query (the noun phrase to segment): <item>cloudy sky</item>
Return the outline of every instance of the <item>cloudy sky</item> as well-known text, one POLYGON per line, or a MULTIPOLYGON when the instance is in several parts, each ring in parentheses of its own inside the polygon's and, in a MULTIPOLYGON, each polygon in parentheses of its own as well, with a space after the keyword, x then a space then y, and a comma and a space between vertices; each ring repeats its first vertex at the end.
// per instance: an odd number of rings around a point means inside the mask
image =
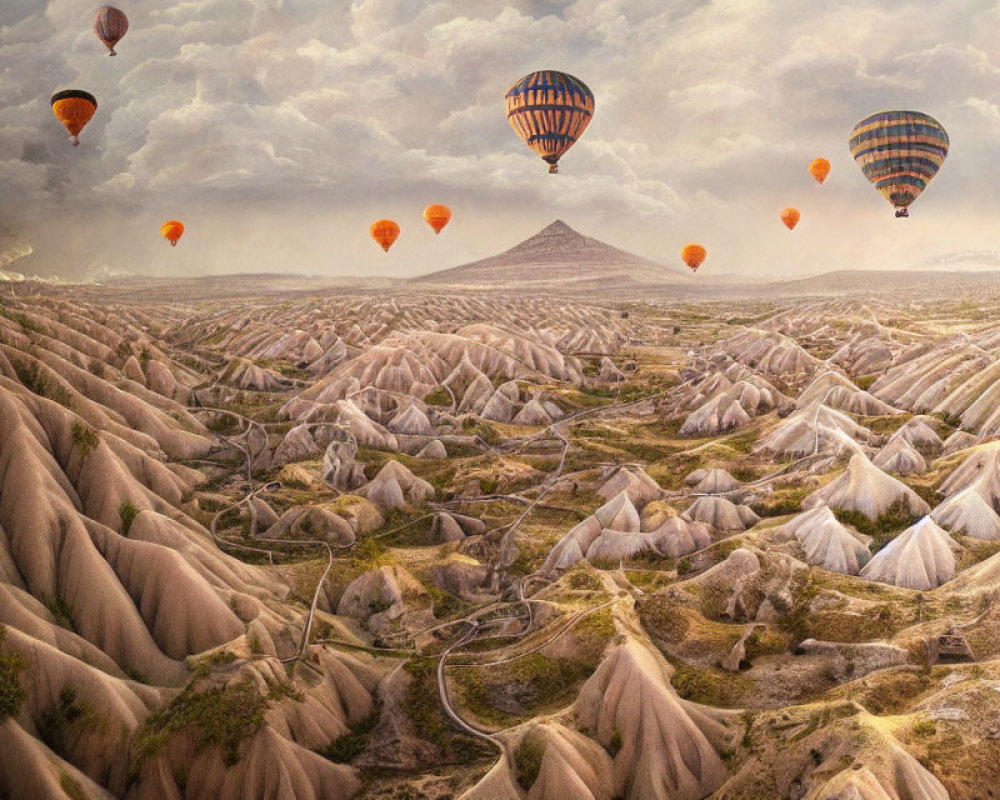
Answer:
POLYGON ((500 252, 558 217, 588 234, 661 262, 676 262, 680 246, 693 239, 708 246, 705 273, 814 273, 840 267, 901 267, 954 250, 1000 250, 1000 54, 1000 5, 991 0, 810 2, 799 0, 222 0, 121 0, 132 27, 111 59, 89 27, 98 6, 73 0, 4 0, 0 6, 0 268, 80 278, 104 268, 162 275, 273 271, 406 277, 500 252), (895 220, 888 204, 863 178, 847 150, 847 137, 857 119, 892 107, 922 110, 942 121, 951 136, 952 153, 908 220, 895 220), (563 70, 584 79, 596 96, 595 119, 553 177, 511 130, 503 115, 503 93, 519 76, 541 67, 563 70), (48 106, 52 91, 81 88, 96 94, 100 107, 75 149, 48 106), (368 238, 368 225, 383 215, 401 223, 402 236, 387 256, 368 238), (438 238, 421 219, 422 208, 433 201, 451 205, 455 218, 438 238), (189 230, 175 250, 158 237, 159 224, 171 218, 183 219, 189 230), (832 162, 832 175, 820 190, 805 171, 810 159, 821 154, 832 162), (787 204, 799 207, 804 219, 792 234, 781 225, 777 213, 787 204))

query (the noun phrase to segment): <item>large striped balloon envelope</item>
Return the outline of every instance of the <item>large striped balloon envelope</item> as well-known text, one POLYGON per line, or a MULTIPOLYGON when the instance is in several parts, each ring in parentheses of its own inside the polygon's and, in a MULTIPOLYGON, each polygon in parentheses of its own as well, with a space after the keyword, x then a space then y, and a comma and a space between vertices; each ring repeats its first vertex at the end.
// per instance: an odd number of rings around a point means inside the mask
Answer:
POLYGON ((866 177, 895 208, 897 217, 908 217, 908 206, 920 195, 940 168, 949 150, 949 137, 941 124, 927 114, 913 111, 888 111, 870 115, 856 124, 849 140, 851 153, 866 177))
POLYGON ((550 165, 549 173, 558 173, 558 160, 578 139, 589 123, 594 113, 595 101, 592 92, 582 81, 568 74, 552 70, 543 70, 528 74, 512 85, 505 95, 506 117, 515 131, 528 146, 550 165))

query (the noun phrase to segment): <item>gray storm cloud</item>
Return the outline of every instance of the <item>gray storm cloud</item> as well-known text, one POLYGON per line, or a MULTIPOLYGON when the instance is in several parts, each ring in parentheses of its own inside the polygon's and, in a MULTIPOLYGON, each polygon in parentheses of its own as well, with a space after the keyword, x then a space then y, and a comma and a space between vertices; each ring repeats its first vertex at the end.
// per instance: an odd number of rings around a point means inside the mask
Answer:
POLYGON ((131 28, 111 60, 89 29, 94 8, 67 0, 16 0, 0 12, 0 224, 34 249, 18 267, 76 278, 102 268, 164 275, 256 271, 408 276, 489 255, 561 216, 579 229, 653 259, 673 261, 681 244, 696 238, 710 249, 707 272, 810 272, 846 266, 904 266, 937 252, 998 249, 995 149, 1000 117, 999 67, 991 40, 1000 16, 993 2, 909 3, 728 0, 665 3, 648 0, 496 1, 416 0, 219 0, 128 3, 131 28), (907 222, 899 223, 852 163, 845 141, 855 121, 879 109, 904 107, 927 111, 947 126, 954 146, 944 167, 907 222), (520 75, 537 68, 563 69, 585 79, 597 96, 596 118, 554 179, 517 139, 502 116, 503 92, 520 75), (98 96, 99 110, 74 149, 48 107, 50 93, 65 87, 84 88, 98 96), (367 237, 368 223, 384 215, 398 220, 404 232, 387 258, 367 237), (424 204, 445 201, 456 213, 446 235, 436 238, 420 219, 424 204), (817 154, 830 158, 834 173, 821 191, 812 186, 804 167, 817 154), (189 231, 176 250, 164 246, 157 228, 167 218, 183 218, 189 231), (792 236, 781 226, 776 213, 797 204, 804 218, 792 236))

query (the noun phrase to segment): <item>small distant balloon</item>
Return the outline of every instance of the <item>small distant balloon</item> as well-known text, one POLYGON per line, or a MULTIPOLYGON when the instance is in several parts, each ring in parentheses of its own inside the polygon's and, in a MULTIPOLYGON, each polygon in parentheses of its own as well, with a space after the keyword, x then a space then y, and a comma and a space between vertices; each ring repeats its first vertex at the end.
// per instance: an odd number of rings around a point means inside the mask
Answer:
POLYGON ((384 219, 377 221, 370 226, 370 233, 372 238, 387 252, 399 236, 400 230, 399 225, 392 220, 384 219))
POLYGON ((171 220, 166 222, 161 226, 160 231, 162 237, 170 242, 171 246, 176 246, 178 241, 185 231, 185 226, 179 221, 175 220, 171 220))
POLYGON ((506 118, 521 139, 547 163, 551 174, 558 173, 558 160, 580 137, 588 125, 594 113, 595 101, 593 93, 581 80, 569 74, 552 70, 541 70, 524 76, 509 88, 505 96, 506 118))
POLYGON ((109 51, 109 56, 116 56, 115 46, 125 35, 129 26, 127 16, 120 10, 110 6, 103 6, 96 14, 93 24, 93 29, 98 38, 105 44, 109 51))
POLYGON ((439 234, 443 228, 447 225, 451 217, 451 211, 447 206, 440 204, 433 204, 424 209, 423 215, 425 220, 434 230, 435 234, 439 234))
POLYGON ((74 146, 78 146, 80 133, 96 112, 97 104, 95 97, 86 91, 71 89, 58 92, 52 95, 50 102, 54 114, 65 127, 70 134, 71 140, 74 146))
POLYGON ((816 158, 811 161, 809 167, 809 172, 819 185, 822 185, 829 173, 831 168, 830 163, 826 158, 816 158))
POLYGON ((789 207, 782 210, 779 217, 789 230, 793 230, 799 221, 801 216, 799 211, 797 209, 789 207))
POLYGON ((849 146, 853 157, 865 176, 896 210, 895 217, 909 217, 908 207, 917 199, 940 168, 948 153, 950 144, 948 134, 938 121, 924 113, 912 111, 886 111, 869 116, 857 123, 849 139, 849 146))
POLYGON ((681 254, 682 259, 692 271, 696 271, 700 266, 706 257, 707 253, 706 249, 702 245, 692 243, 687 245, 682 249, 681 254))

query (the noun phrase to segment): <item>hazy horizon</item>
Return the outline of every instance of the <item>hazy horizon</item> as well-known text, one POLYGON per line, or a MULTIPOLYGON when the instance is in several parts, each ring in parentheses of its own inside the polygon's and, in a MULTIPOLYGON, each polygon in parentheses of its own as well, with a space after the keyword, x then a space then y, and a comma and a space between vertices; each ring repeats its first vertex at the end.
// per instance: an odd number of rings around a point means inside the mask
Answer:
POLYGON ((112 60, 89 28, 95 7, 60 1, 12 0, 0 15, 0 177, 0 269, 78 279, 105 268, 162 277, 251 272, 407 278, 497 254, 560 218, 582 233, 657 262, 675 265, 682 244, 699 240, 710 252, 700 275, 808 276, 839 269, 904 268, 957 251, 1000 251, 1000 234, 989 223, 1000 207, 993 185, 1000 100, 987 20, 1000 21, 1000 8, 993 2, 962 2, 934 8, 911 2, 889 11, 870 1, 804 7, 789 0, 655 3, 642 0, 594 0, 409 3, 399 0, 328 4, 307 0, 173 2, 162 8, 147 0, 126 4, 131 27, 112 60), (884 108, 913 108, 932 114, 948 129, 953 147, 940 173, 905 221, 896 219, 850 158, 846 139, 857 119, 884 108), (594 121, 553 177, 511 131, 503 115, 503 91, 523 73, 542 67, 567 71, 587 82, 597 98, 594 121), (48 106, 53 90, 83 88, 98 97, 99 109, 74 149, 48 106), (403 234, 388 255, 368 239, 368 224, 381 216, 399 221, 403 234), (454 220, 438 237, 421 220, 422 208, 433 201, 451 205, 454 220), (182 219, 189 228, 177 248, 166 246, 157 229, 168 218, 182 219), (833 173, 820 189, 805 170, 814 156, 830 158, 833 173), (787 232, 776 215, 787 204, 801 208, 802 222, 787 232), (35 252, 3 266, 29 247, 35 252))

